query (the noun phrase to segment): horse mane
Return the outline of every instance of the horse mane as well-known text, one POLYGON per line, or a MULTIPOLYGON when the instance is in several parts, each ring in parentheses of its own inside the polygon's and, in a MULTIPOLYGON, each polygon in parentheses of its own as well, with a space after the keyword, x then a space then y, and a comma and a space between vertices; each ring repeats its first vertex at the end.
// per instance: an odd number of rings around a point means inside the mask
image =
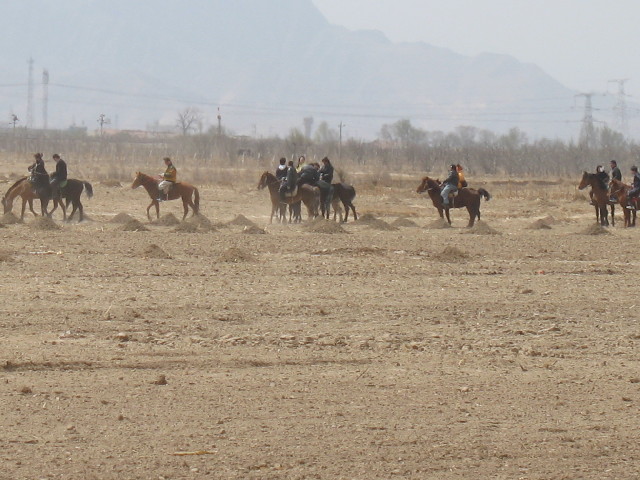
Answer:
POLYGON ((431 188, 440 188, 440 186, 439 182, 427 176, 428 177, 424 177, 423 181, 427 181, 426 182, 430 189, 431 188))
POLYGON ((3 198, 5 198, 20 184, 26 180, 27 180, 28 177, 23 177, 18 180, 8 189, 3 198))

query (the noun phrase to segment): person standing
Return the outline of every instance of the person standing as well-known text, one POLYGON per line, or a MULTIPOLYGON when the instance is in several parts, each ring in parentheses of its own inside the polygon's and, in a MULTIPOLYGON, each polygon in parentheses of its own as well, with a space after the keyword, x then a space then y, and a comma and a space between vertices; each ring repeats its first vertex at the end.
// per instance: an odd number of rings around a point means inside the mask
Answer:
POLYGON ((159 192, 159 196, 158 201, 164 201, 169 199, 169 192, 171 188, 177 181, 177 171, 169 157, 164 157, 164 161, 166 168, 165 172, 161 175, 162 181, 158 184, 159 192))
POLYGON ((451 164, 449 174, 442 184, 441 195, 444 207, 447 208, 449 207, 449 193, 455 193, 458 189, 459 177, 456 164, 451 164))

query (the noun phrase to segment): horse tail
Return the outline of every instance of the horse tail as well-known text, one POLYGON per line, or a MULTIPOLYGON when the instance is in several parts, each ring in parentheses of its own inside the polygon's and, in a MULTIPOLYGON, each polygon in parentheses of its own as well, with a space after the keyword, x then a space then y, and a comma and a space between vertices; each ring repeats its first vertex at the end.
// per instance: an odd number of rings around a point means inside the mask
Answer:
POLYGON ((195 210, 197 214, 199 211, 199 199, 200 201, 199 191, 195 186, 194 189, 194 200, 195 210))
POLYGON ((478 191, 479 194, 484 197, 486 201, 489 201, 491 198, 491 196, 489 192, 483 188, 479 188, 478 191))
POLYGON ((85 188, 88 198, 92 198, 93 194, 94 194, 92 186, 89 182, 84 181, 82 182, 85 188))

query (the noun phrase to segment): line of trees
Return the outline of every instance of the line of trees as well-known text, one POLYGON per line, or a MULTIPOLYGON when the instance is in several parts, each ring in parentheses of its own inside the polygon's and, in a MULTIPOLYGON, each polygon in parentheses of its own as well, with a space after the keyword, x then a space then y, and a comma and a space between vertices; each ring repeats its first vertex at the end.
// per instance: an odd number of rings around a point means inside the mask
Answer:
POLYGON ((338 131, 321 122, 309 137, 296 127, 283 137, 256 138, 234 136, 214 128, 205 133, 197 128, 198 112, 184 110, 181 114, 181 135, 167 136, 141 136, 124 132, 109 136, 90 136, 83 132, 28 131, 23 128, 0 130, 0 154, 30 159, 33 151, 60 152, 77 161, 92 160, 154 165, 158 159, 168 155, 201 167, 214 166, 218 167, 271 168, 281 156, 294 159, 301 154, 314 161, 328 155, 340 167, 355 171, 422 172, 442 173, 450 163, 462 163, 470 173, 506 176, 537 176, 554 177, 575 176, 582 170, 594 171, 597 164, 607 165, 610 159, 616 159, 623 169, 640 162, 640 146, 607 127, 597 128, 589 146, 579 142, 544 139, 531 140, 516 127, 503 135, 469 126, 461 126, 451 132, 426 131, 413 126, 409 119, 383 125, 376 140, 368 142, 350 137, 341 142, 338 131))

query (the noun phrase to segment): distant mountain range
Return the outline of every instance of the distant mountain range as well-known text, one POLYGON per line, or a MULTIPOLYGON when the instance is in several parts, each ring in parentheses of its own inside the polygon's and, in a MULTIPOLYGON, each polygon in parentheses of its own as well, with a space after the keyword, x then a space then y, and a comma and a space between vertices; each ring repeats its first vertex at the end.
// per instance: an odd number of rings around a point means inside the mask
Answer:
MULTIPOLYGON (((574 107, 574 93, 534 65, 524 64, 509 56, 489 54, 469 57, 423 43, 394 44, 379 32, 349 30, 329 24, 310 0, 162 0, 144 1, 118 0, 4 1, 0 7, 0 30, 5 40, 3 70, 0 74, 0 118, 15 111, 23 126, 27 120, 27 59, 34 58, 33 127, 43 126, 42 70, 49 69, 48 127, 57 128, 84 124, 92 131, 101 112, 107 115, 115 128, 142 129, 154 124, 175 125, 178 111, 192 105, 202 111, 206 126, 215 124, 219 106, 223 125, 237 134, 257 135, 286 134, 293 126, 301 129, 303 117, 313 117, 315 126, 326 120, 333 128, 344 121, 346 135, 373 138, 383 124, 409 117, 414 125, 430 130, 450 130, 461 124, 503 131, 515 125, 534 136, 577 136, 582 111, 580 102, 574 107)), ((611 99, 604 101, 610 109, 611 99)))

